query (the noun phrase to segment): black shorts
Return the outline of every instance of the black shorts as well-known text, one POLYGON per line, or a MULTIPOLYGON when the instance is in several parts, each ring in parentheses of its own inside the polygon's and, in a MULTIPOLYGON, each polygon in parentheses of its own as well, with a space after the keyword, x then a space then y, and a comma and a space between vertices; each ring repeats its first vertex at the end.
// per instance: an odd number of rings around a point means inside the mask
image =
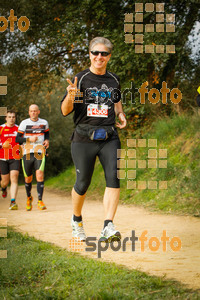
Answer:
POLYGON ((0 160, 0 170, 2 175, 6 175, 10 173, 10 171, 14 170, 19 171, 20 169, 20 160, 10 159, 8 160, 0 160))
POLYGON ((24 175, 24 177, 28 177, 32 175, 33 174, 33 170, 39 170, 44 171, 45 163, 45 156, 41 159, 37 159, 34 154, 35 153, 30 153, 30 159, 26 159, 26 155, 23 156, 22 161, 22 167, 24 175))
POLYGON ((115 139, 109 139, 105 141, 94 141, 91 143, 76 142, 72 142, 71 146, 72 158, 75 165, 76 171, 76 182, 74 186, 75 191, 80 195, 85 194, 90 184, 94 168, 97 155, 103 167, 106 181, 106 187, 116 188, 120 188, 120 182, 117 176, 117 150, 121 148, 121 144, 119 138, 115 139))

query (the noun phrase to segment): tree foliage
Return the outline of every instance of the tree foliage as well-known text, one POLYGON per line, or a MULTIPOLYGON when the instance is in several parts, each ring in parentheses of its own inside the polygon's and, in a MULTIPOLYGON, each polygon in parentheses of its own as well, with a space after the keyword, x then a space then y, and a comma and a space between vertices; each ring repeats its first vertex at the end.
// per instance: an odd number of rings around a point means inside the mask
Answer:
MULTIPOLYGON (((135 54, 135 43, 129 44, 124 43, 124 21, 125 13, 135 13, 135 3, 141 3, 141 1, 123 0, 84 0, 80 1, 64 0, 14 0, 6 1, 0 0, 1 15, 8 18, 10 14, 10 9, 14 9, 15 17, 26 16, 30 21, 30 28, 24 33, 18 30, 16 21, 14 32, 10 32, 9 28, 4 32, 0 32, 0 75, 8 75, 8 96, 1 96, 1 105, 11 107, 17 110, 20 119, 24 117, 30 103, 37 102, 47 114, 50 119, 53 111, 52 125, 54 129, 62 121, 59 109, 61 96, 65 91, 65 84, 61 79, 72 75, 89 66, 89 58, 88 51, 89 41, 96 36, 103 36, 109 38, 114 43, 114 50, 108 68, 120 76, 122 89, 131 87, 131 81, 138 89, 144 81, 149 81, 149 89, 153 87, 160 89, 163 81, 167 82, 170 89, 177 87, 183 92, 183 99, 180 105, 183 109, 187 109, 195 105, 195 95, 198 84, 199 64, 199 52, 195 58, 191 56, 193 44, 187 40, 196 23, 200 20, 200 8, 197 1, 179 0, 165 1, 165 13, 175 14, 176 22, 176 31, 172 33, 144 33, 144 44, 162 44, 169 45, 174 44, 176 48, 176 54, 145 54, 135 54), (51 100, 47 101, 45 94, 51 94, 51 100), (55 97, 56 93, 60 98, 55 97)), ((129 100, 124 108, 132 124, 136 120, 140 127, 149 114, 170 114, 177 110, 176 106, 171 104, 165 105, 159 104, 155 106, 149 105, 142 106, 139 101, 139 94, 136 92, 134 105, 129 100)), ((153 13, 144 13, 144 24, 155 23, 155 12, 153 13)), ((150 1, 144 0, 143 5, 150 1)), ((151 0, 155 5, 158 1, 151 0)), ((68 131, 63 128, 63 134, 68 131)))

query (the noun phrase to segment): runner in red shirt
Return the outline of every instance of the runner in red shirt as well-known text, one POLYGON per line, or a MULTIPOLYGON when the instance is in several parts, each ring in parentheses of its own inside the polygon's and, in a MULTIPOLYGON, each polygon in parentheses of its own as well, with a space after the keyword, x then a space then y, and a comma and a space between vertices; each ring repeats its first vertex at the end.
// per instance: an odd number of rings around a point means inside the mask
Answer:
POLYGON ((1 181, 2 195, 5 199, 7 196, 7 187, 10 180, 11 184, 10 189, 11 201, 9 209, 12 210, 17 210, 18 206, 15 201, 17 193, 18 185, 18 180, 20 165, 20 160, 16 158, 19 156, 18 149, 19 144, 15 142, 16 134, 17 136, 18 127, 15 123, 16 117, 16 113, 13 111, 8 111, 6 117, 6 123, 0 126, 0 161, 1 181))

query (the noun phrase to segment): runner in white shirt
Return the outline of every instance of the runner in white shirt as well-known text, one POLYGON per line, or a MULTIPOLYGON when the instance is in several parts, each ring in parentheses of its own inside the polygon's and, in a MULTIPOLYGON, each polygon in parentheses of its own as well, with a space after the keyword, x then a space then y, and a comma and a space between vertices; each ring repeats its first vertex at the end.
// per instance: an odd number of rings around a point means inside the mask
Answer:
POLYGON ((23 151, 22 166, 25 178, 25 185, 27 196, 27 203, 26 208, 29 212, 32 208, 32 204, 33 198, 31 194, 33 174, 33 169, 35 169, 36 173, 37 186, 38 198, 38 209, 42 210, 47 209, 42 200, 44 186, 44 176, 45 158, 45 154, 46 150, 49 146, 49 126, 47 121, 38 117, 40 113, 39 107, 33 103, 29 108, 29 114, 30 118, 24 120, 20 123, 17 136, 15 141, 23 145, 23 151))

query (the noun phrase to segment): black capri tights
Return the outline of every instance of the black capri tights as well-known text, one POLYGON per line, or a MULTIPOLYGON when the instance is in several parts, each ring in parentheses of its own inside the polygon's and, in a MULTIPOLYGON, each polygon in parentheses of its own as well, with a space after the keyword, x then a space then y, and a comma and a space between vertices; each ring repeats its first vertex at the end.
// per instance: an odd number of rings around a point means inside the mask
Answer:
POLYGON ((111 140, 110 139, 106 141, 95 141, 91 143, 72 142, 71 147, 72 158, 75 165, 76 171, 76 182, 74 186, 75 191, 80 195, 84 195, 89 187, 94 169, 96 159, 97 155, 103 167, 106 181, 106 187, 116 188, 120 187, 119 179, 117 177, 117 149, 121 149, 121 144, 119 139, 115 139, 111 140))

